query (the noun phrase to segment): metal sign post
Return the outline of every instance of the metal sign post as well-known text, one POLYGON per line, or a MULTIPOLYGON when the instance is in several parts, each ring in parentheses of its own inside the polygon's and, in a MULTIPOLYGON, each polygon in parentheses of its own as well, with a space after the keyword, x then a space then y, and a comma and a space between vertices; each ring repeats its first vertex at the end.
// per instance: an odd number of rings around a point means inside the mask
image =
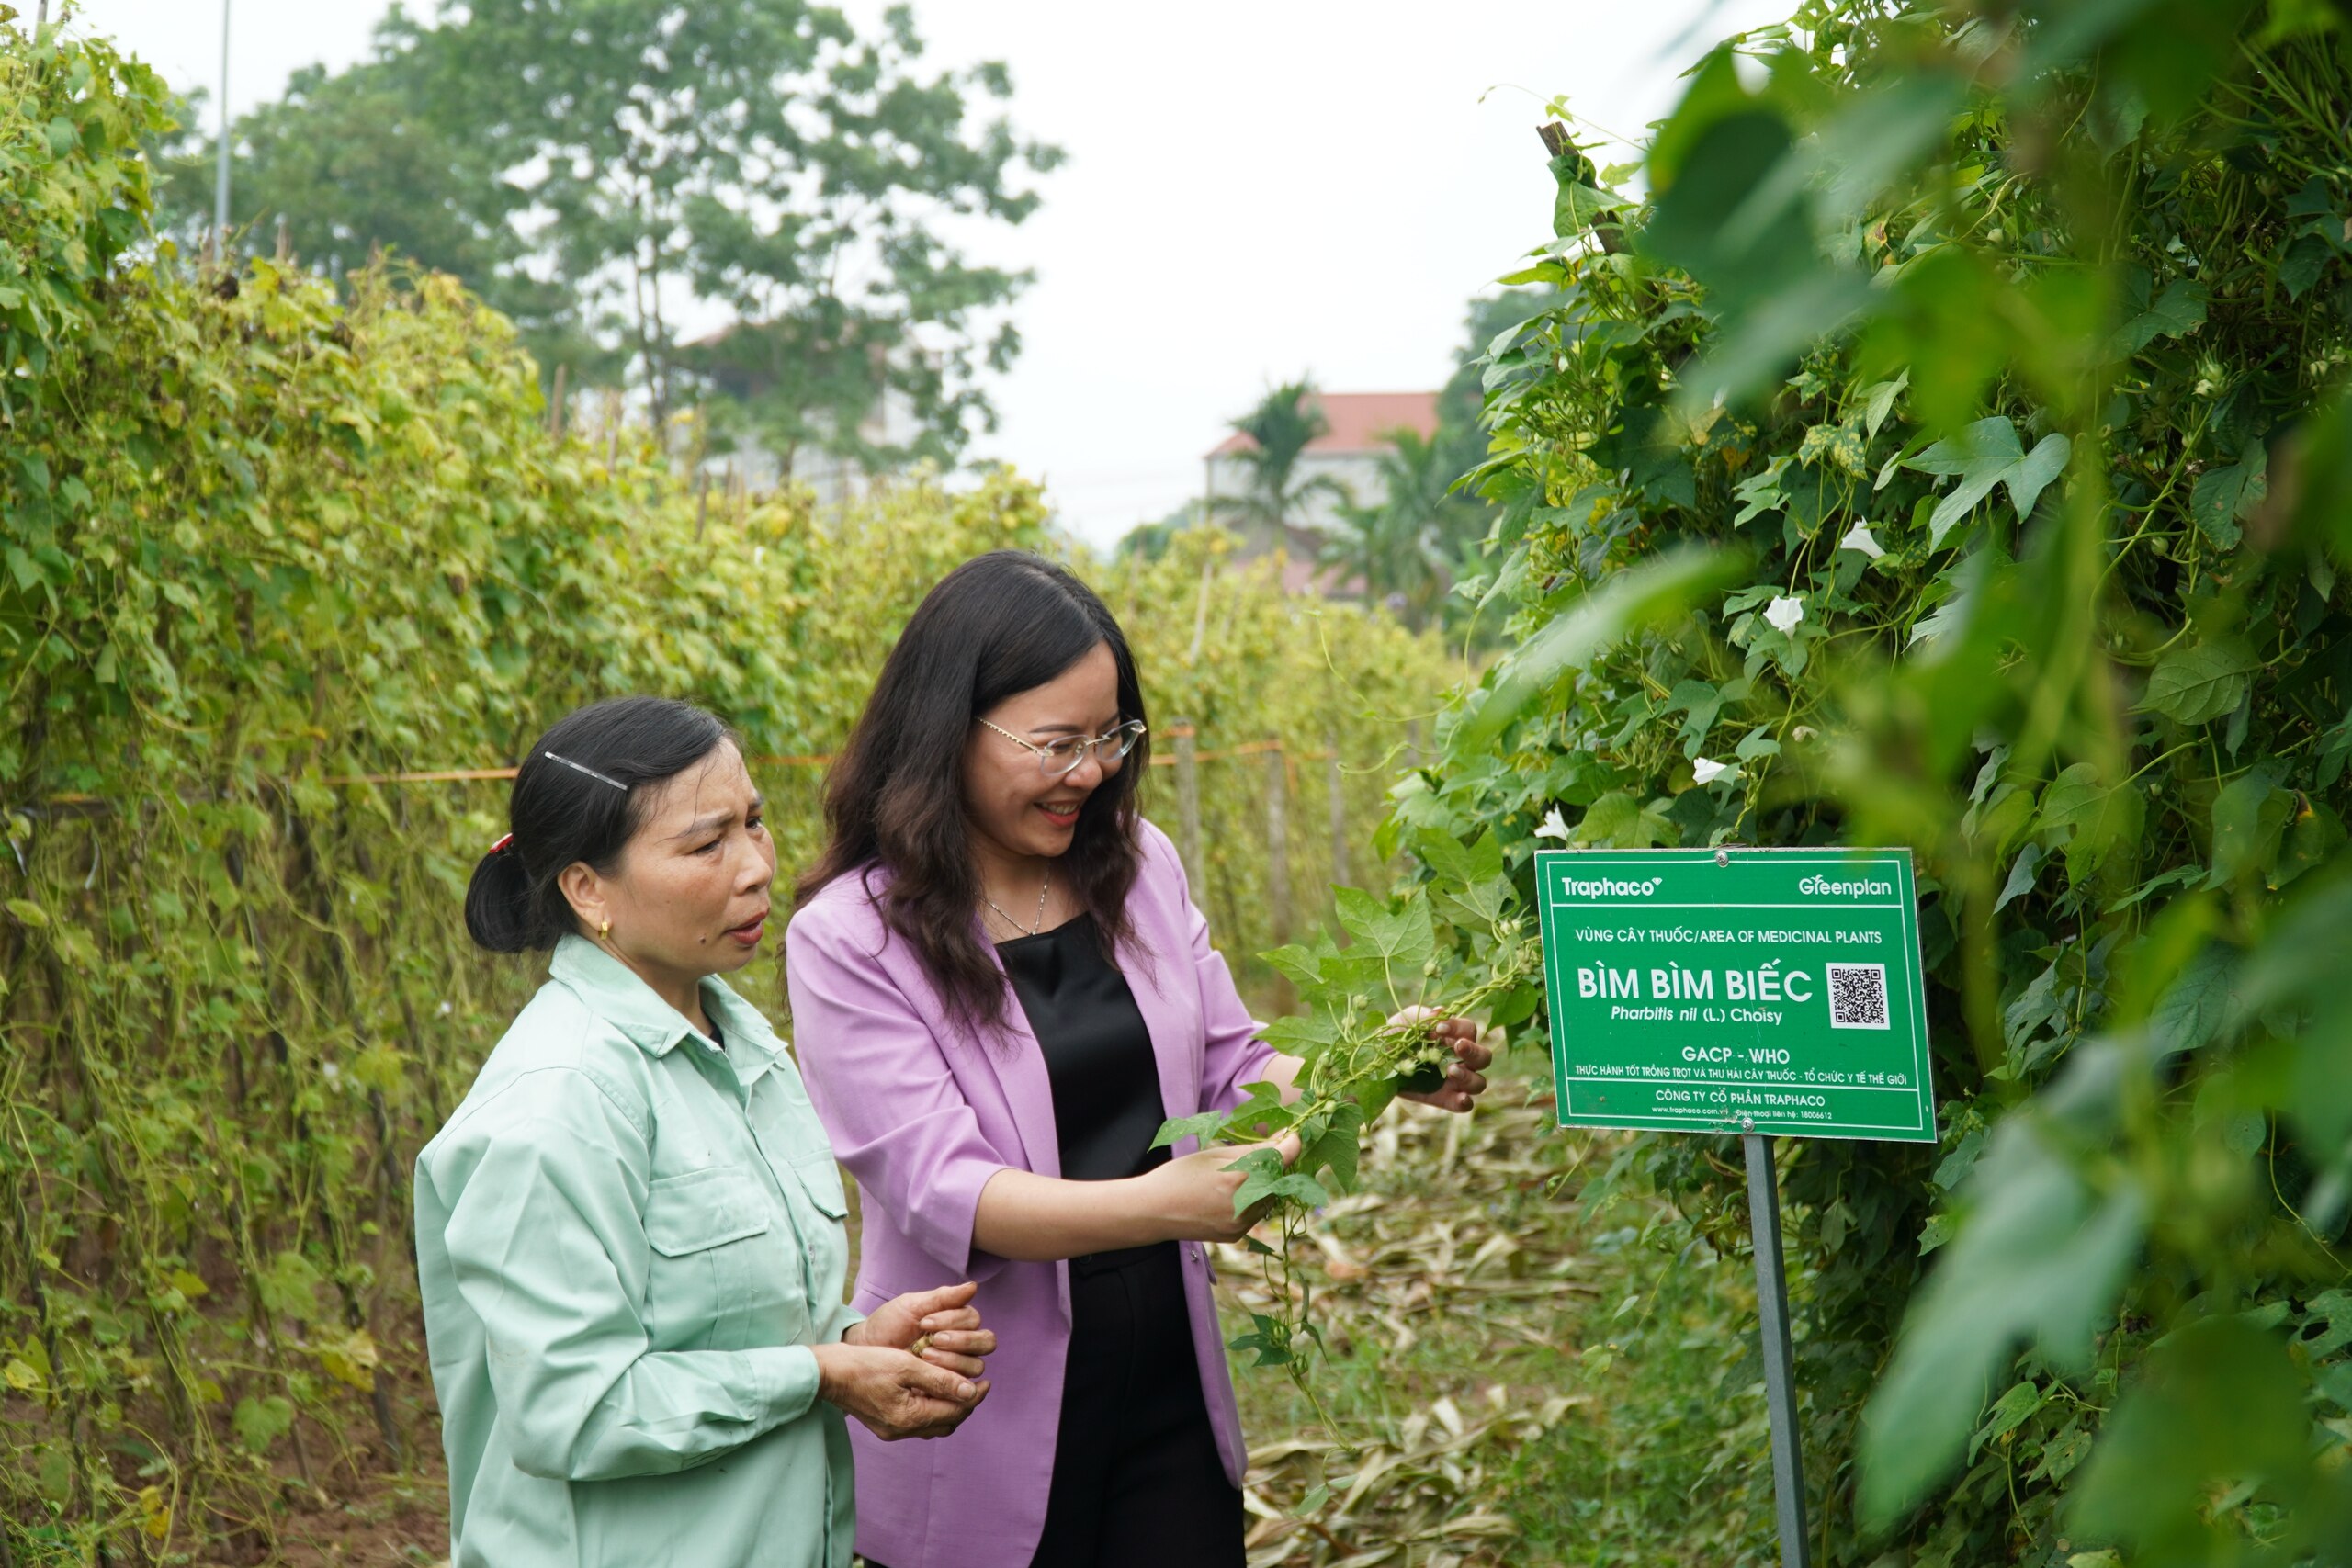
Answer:
POLYGON ((1782 1568, 1811 1568, 1801 1440, 1798 1427, 1781 1242, 1781 1226, 1771 1138, 1753 1133, 1743 1134, 1758 1289, 1761 1346, 1770 1423, 1770 1440, 1775 1483, 1775 1507, 1782 1568))
POLYGON ((1536 868, 1559 1124, 1742 1135, 1746 1159, 1782 1568, 1811 1564, 1773 1145, 1775 1134, 1922 1142, 1935 1141, 1914 875, 1907 850, 1539 851, 1536 868))

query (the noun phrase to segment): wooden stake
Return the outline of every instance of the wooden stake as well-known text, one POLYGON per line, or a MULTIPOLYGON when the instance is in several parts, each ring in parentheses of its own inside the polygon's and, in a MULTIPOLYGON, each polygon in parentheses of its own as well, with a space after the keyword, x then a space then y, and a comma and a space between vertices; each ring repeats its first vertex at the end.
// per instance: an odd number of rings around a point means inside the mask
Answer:
POLYGON ((1188 666, 1197 665, 1202 653, 1204 640, 1209 596, 1214 570, 1213 559, 1204 561, 1196 607, 1194 630, 1186 660, 1188 666))
POLYGON ((1345 886, 1350 884, 1348 829, 1344 775, 1337 732, 1327 734, 1327 781, 1331 852, 1331 879, 1334 884, 1345 886))
POLYGON ((565 434, 567 411, 567 396, 566 384, 568 366, 560 362, 554 372, 549 412, 550 435, 560 443, 565 434))
POLYGON ((1189 719, 1177 719, 1171 728, 1180 816, 1180 849, 1196 907, 1207 897, 1201 855, 1201 822, 1194 729, 1189 719))
POLYGON ((1266 811, 1268 845, 1267 888, 1272 937, 1276 946, 1289 942, 1292 919, 1287 820, 1287 761, 1279 746, 1267 753, 1266 811))

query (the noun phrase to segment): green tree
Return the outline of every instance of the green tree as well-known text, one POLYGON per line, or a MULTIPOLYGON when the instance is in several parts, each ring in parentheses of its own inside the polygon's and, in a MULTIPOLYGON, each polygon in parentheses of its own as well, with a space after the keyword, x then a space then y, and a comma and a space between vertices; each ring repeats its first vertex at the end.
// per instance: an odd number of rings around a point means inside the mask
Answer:
MULTIPOLYGON (((515 225, 527 205, 521 190, 501 179, 487 147, 425 115, 402 74, 404 62, 379 58, 335 74, 315 65, 295 72, 282 97, 247 113, 235 127, 233 196, 244 250, 266 254, 274 249, 281 219, 287 241, 301 260, 324 276, 340 278, 384 251, 457 275, 515 322, 545 364, 569 363, 592 380, 618 367, 582 334, 577 299, 571 288, 525 270, 532 248, 515 225)), ((160 155, 161 201, 175 236, 192 247, 212 219, 215 144, 185 136, 160 155)))
POLYGON ((1141 561, 1157 561, 1166 556, 1184 532, 1201 524, 1204 513, 1204 502, 1197 499, 1183 502, 1155 522, 1136 525, 1120 538, 1114 549, 1120 557, 1141 561))
POLYGON ((1300 527, 1310 499, 1321 494, 1343 502, 1351 499, 1344 488, 1328 475, 1301 476, 1297 469, 1308 444, 1329 430, 1311 382, 1303 378, 1270 390, 1249 413, 1231 422, 1231 428, 1250 443, 1237 455, 1247 473, 1244 489, 1238 496, 1215 496, 1215 515, 1263 544, 1288 542, 1293 529, 1300 527))
POLYGON ((1325 544, 1322 558, 1346 574, 1362 577, 1369 604, 1392 605, 1417 630, 1438 615, 1463 557, 1487 534, 1488 509, 1453 489, 1464 468, 1442 430, 1432 437, 1401 427, 1384 434, 1388 445, 1377 459, 1382 499, 1372 504, 1347 503, 1339 508, 1340 525, 1325 544))
MULTIPOLYGON (((236 126, 236 215, 259 250, 282 214, 296 249, 318 265, 356 259, 381 243, 460 276, 519 314, 541 355, 579 363, 583 378, 628 378, 661 419, 708 391, 729 407, 721 425, 787 458, 812 445, 876 469, 919 458, 951 459, 991 415, 978 376, 1009 365, 1020 344, 1001 314, 1028 275, 970 263, 948 235, 975 218, 1017 225, 1038 203, 1018 175, 1053 168, 1061 153, 1022 136, 986 107, 1011 96, 1001 64, 924 74, 911 13, 897 6, 864 36, 836 9, 798 0, 465 0, 428 25, 396 8, 379 31, 374 58, 343 75, 306 74, 288 96, 236 126), (683 324, 717 309, 735 324, 695 345, 683 324), (912 434, 880 434, 885 407, 900 410, 912 434)), ((182 163, 172 197, 188 222, 209 207, 200 175, 208 148, 182 163)))

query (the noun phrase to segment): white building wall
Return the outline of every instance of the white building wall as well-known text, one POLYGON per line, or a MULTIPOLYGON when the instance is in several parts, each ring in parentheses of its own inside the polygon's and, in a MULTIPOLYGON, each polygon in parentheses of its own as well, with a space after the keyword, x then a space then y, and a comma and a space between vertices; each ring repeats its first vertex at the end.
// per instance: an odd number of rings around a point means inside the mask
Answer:
MULTIPOLYGON (((1330 478, 1345 489, 1344 499, 1319 491, 1308 496, 1293 524, 1325 532, 1338 526, 1341 504, 1375 505, 1385 498, 1378 453, 1306 452, 1300 457, 1295 471, 1298 479, 1318 477, 1330 478)), ((1207 458, 1207 481, 1212 500, 1242 496, 1250 491, 1250 466, 1239 457, 1225 456, 1207 458)))

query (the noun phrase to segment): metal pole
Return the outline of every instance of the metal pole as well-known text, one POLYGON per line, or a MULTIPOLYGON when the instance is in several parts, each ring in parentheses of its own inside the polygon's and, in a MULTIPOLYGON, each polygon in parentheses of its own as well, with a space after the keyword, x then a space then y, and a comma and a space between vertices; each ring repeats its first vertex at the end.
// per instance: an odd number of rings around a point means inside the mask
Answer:
POLYGON ((1801 1443, 1797 1417, 1776 1173, 1770 1136, 1743 1134, 1758 1292, 1760 1336, 1770 1422, 1770 1443, 1774 1473, 1776 1513, 1782 1568, 1811 1568, 1801 1443))
POLYGON ((219 141, 216 177, 215 229, 220 239, 224 261, 230 223, 231 183, 230 116, 229 94, 230 86, 231 0, 222 0, 222 36, 219 141))

